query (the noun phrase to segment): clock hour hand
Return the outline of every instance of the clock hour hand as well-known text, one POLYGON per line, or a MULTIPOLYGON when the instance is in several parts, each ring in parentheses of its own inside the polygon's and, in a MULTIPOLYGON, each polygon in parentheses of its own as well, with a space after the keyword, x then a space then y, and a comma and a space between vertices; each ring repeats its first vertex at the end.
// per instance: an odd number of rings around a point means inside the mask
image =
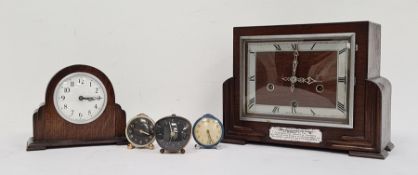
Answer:
POLYGON ((103 98, 101 96, 93 97, 89 97, 79 96, 79 100, 81 101, 85 100, 90 101, 99 100, 103 98))

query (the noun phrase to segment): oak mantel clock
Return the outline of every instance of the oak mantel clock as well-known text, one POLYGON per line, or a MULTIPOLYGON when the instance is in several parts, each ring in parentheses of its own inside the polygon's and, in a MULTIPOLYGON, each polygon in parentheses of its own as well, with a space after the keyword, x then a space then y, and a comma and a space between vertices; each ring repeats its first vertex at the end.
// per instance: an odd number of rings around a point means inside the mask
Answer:
POLYGON ((243 144, 250 142, 270 144, 329 149, 345 151, 354 156, 385 158, 394 146, 390 140, 390 104, 391 86, 388 80, 380 76, 380 25, 370 22, 350 22, 346 23, 334 23, 249 27, 234 27, 233 50, 233 77, 225 81, 223 85, 223 91, 224 125, 225 129, 224 142, 243 144))
POLYGON ((107 76, 96 68, 84 65, 74 65, 63 69, 56 74, 51 80, 47 86, 45 102, 37 109, 33 115, 33 136, 28 140, 27 147, 27 151, 40 150, 51 148, 78 146, 113 144, 128 144, 124 133, 126 122, 125 111, 121 109, 120 105, 115 103, 115 97, 113 88, 111 83, 107 76))

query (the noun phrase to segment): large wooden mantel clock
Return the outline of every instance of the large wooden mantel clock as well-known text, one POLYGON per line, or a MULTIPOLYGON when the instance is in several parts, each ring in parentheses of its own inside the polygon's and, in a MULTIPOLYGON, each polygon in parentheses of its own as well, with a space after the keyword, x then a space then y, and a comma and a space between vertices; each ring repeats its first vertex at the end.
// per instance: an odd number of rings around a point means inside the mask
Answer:
POLYGON ((45 103, 38 108, 33 115, 33 136, 28 140, 27 147, 27 151, 40 150, 52 148, 112 144, 127 144, 124 132, 126 122, 125 111, 121 109, 120 105, 116 104, 114 91, 111 83, 107 76, 96 68, 84 65, 74 65, 61 70, 52 78, 47 87, 45 103))
POLYGON ((225 81, 223 87, 224 97, 223 101, 225 133, 224 142, 243 144, 248 142, 328 149, 346 151, 351 155, 356 156, 379 158, 385 158, 394 147, 390 139, 390 104, 391 86, 388 80, 380 76, 380 25, 369 22, 350 22, 344 23, 310 24, 254 27, 240 27, 234 28, 233 48, 233 77, 225 81))

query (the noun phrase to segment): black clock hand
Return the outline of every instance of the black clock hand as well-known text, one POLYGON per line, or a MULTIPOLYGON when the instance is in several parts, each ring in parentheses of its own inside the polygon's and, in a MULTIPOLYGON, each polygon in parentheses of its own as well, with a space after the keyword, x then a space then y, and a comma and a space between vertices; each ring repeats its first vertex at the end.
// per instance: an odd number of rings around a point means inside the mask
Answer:
POLYGON ((208 135, 209 143, 210 144, 214 143, 213 142, 213 141, 210 134, 209 130, 207 129, 206 131, 208 135))
POLYGON ((149 136, 150 134, 149 133, 142 130, 139 130, 139 132, 145 134, 149 136))
POLYGON ((79 96, 79 100, 81 101, 85 100, 90 101, 99 100, 103 98, 101 96, 93 97, 89 97, 79 96))

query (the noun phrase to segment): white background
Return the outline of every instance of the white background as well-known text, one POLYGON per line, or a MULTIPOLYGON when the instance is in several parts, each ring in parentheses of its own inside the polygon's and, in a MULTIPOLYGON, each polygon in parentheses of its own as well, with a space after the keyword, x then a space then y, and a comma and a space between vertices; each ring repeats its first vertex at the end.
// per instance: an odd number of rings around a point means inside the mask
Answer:
POLYGON ((418 174, 418 119, 416 103, 417 79, 418 1, 369 1, 361 0, 339 1, 262 0, 252 1, 234 0, 226 1, 214 0, 208 1, 186 0, 158 1, 120 0, 116 1, 94 0, 0 0, 0 112, 0 174, 121 174, 132 173, 139 174, 162 173, 177 174, 364 174, 418 174), (116 93, 116 100, 126 110, 128 119, 141 111, 156 119, 174 113, 189 118, 192 122, 206 112, 222 117, 222 82, 232 76, 232 27, 246 26, 370 20, 382 24, 382 55, 381 74, 391 80, 393 86, 392 99, 392 140, 397 146, 386 160, 380 160, 350 157, 346 154, 302 149, 257 145, 241 145, 222 144, 220 150, 193 150, 194 141, 190 142, 185 155, 161 155, 157 150, 128 150, 123 146, 108 146, 58 149, 35 152, 25 152, 26 141, 32 134, 32 113, 44 99, 47 83, 58 70, 73 64, 89 64, 104 71, 112 82, 116 93))

